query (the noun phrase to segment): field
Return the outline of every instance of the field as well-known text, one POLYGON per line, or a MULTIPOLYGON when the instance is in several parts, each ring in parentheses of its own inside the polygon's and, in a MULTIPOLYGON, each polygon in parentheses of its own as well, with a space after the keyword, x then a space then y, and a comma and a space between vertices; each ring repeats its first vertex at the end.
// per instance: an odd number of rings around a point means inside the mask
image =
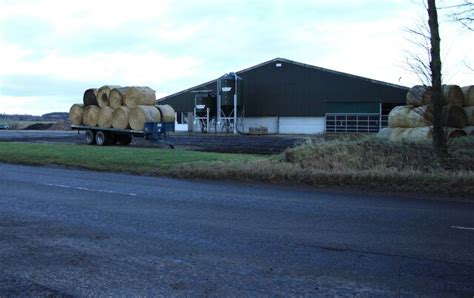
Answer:
POLYGON ((24 129, 31 125, 40 124, 53 124, 57 122, 55 121, 20 121, 6 120, 4 121, 0 121, 0 125, 8 125, 9 127, 9 129, 24 129))

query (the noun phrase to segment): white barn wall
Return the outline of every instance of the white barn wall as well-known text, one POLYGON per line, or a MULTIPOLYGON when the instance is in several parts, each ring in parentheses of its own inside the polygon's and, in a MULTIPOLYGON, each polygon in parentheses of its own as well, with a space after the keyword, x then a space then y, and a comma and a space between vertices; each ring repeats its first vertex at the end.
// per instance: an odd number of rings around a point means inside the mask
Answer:
POLYGON ((268 128, 268 132, 271 133, 277 133, 277 127, 278 129, 277 122, 277 117, 245 117, 244 122, 244 128, 245 132, 249 132, 249 128, 252 127, 259 127, 263 126, 268 128))
POLYGON ((175 123, 175 131, 188 131, 188 124, 183 124, 175 123))
POLYGON ((280 117, 280 122, 279 133, 284 134, 317 134, 325 132, 325 117, 280 117))
POLYGON ((244 128, 245 132, 248 132, 250 127, 257 127, 262 126, 267 127, 269 133, 290 134, 316 134, 325 132, 325 117, 246 117, 244 121, 244 128))

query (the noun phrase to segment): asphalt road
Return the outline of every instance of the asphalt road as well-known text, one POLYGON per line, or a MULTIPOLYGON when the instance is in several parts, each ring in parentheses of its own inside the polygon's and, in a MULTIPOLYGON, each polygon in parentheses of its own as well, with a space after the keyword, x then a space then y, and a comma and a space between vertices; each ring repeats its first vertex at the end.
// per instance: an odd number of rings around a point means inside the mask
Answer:
POLYGON ((50 295, 95 296, 169 295, 238 296, 319 296, 323 295, 398 296, 424 295, 445 297, 454 296, 472 297, 474 290, 474 204, 469 202, 422 199, 405 196, 336 192, 256 184, 252 185, 222 182, 191 181, 40 167, 30 167, 0 164, 0 296, 43 296, 50 295))

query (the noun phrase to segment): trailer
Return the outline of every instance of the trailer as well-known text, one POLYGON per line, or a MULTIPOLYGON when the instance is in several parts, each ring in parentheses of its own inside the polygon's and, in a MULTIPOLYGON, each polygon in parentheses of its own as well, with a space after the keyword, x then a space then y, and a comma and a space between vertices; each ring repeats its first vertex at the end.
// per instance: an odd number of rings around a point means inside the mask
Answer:
POLYGON ((71 130, 84 131, 85 133, 85 140, 88 145, 97 145, 101 146, 117 144, 122 145, 129 145, 132 141, 133 137, 140 137, 155 143, 163 143, 167 145, 171 148, 174 148, 173 144, 167 142, 168 133, 175 131, 175 122, 146 122, 143 131, 139 131, 130 129, 101 128, 101 127, 78 125, 71 125, 71 130))

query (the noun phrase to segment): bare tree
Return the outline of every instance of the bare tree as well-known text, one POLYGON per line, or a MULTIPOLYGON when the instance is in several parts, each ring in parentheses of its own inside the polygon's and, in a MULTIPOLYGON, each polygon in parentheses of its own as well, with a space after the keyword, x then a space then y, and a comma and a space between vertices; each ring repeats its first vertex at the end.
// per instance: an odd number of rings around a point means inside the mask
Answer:
POLYGON ((424 90, 418 94, 413 94, 415 97, 420 96, 419 100, 420 104, 429 104, 429 108, 420 115, 429 121, 432 125, 433 143, 434 150, 442 166, 448 154, 447 132, 444 128, 443 121, 443 106, 444 98, 442 87, 442 81, 441 42, 439 31, 438 14, 435 0, 426 0, 424 7, 428 13, 428 22, 424 20, 417 25, 415 29, 406 29, 410 37, 409 41, 415 45, 415 50, 408 52, 407 63, 410 71, 417 75, 419 80, 424 86, 424 90), (424 96, 425 91, 429 93, 430 102, 426 102, 424 96))
POLYGON ((438 14, 436 4, 436 0, 427 0, 428 23, 430 34, 430 43, 431 47, 430 52, 430 63, 429 63, 431 74, 431 91, 433 110, 433 144, 436 155, 443 165, 445 159, 448 155, 447 143, 443 123, 443 104, 442 77, 441 48, 440 44, 441 42, 439 30, 438 14))
POLYGON ((443 9, 447 9, 451 11, 452 11, 449 15, 453 20, 458 22, 462 24, 463 26, 472 31, 474 31, 474 3, 473 1, 463 0, 462 2, 457 4, 445 7, 443 7, 443 9))

